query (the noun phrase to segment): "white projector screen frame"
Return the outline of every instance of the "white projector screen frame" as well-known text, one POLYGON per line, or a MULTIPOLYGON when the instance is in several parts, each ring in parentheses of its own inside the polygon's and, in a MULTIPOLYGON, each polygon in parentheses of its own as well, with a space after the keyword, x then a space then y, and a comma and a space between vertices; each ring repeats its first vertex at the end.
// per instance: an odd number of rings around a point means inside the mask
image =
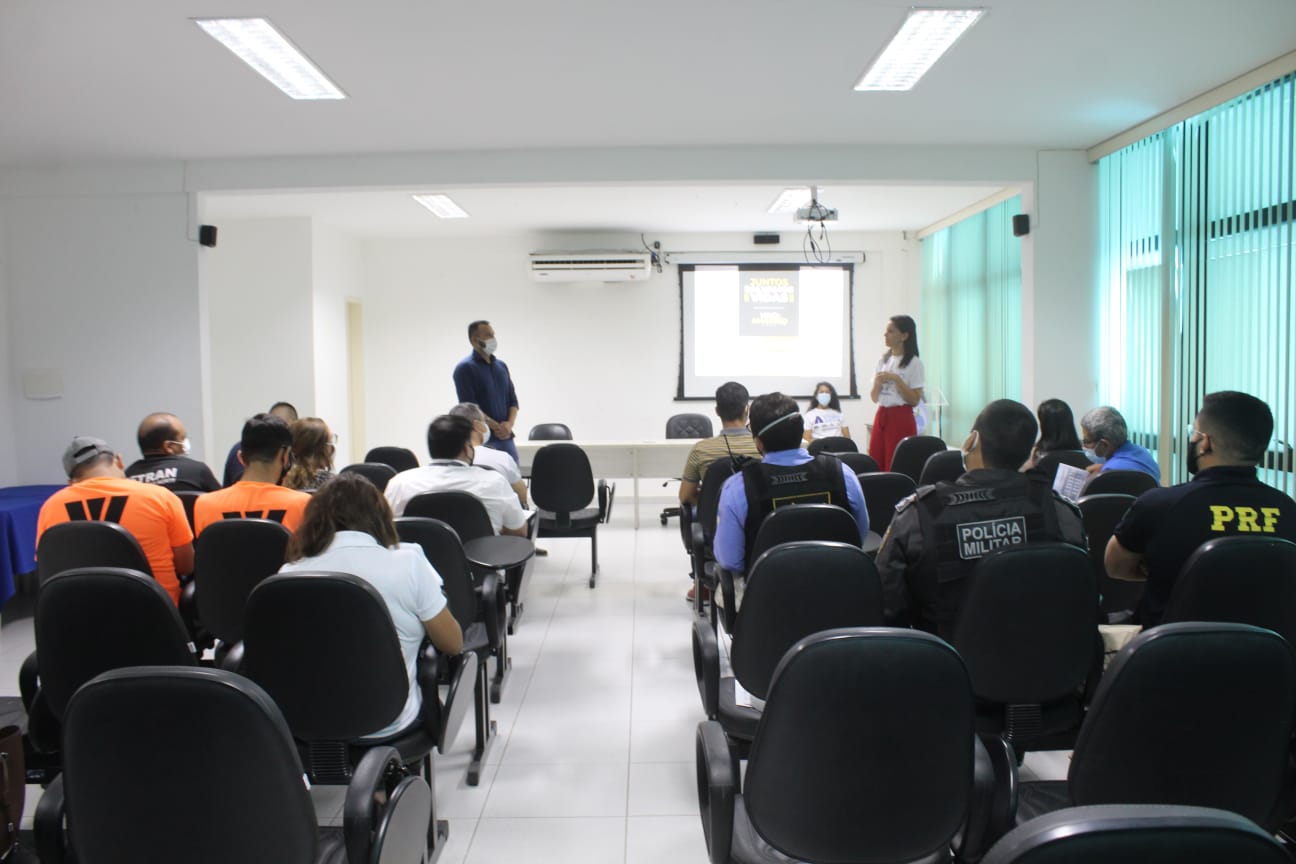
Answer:
POLYGON ((842 398, 858 398, 853 338, 854 264, 771 263, 679 264, 680 348, 676 401, 713 400, 716 388, 730 379, 746 385, 753 396, 777 390, 795 398, 809 398, 816 381, 829 380, 842 398))

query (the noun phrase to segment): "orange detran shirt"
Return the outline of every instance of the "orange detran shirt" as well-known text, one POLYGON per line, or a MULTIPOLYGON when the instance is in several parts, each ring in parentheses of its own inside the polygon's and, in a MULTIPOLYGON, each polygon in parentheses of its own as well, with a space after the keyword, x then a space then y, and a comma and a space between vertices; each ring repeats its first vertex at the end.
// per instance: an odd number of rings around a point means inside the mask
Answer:
POLYGON ((195 534, 200 535, 206 526, 221 519, 236 518, 256 518, 267 519, 281 523, 292 533, 302 521, 305 508, 310 499, 310 494, 269 483, 244 480, 224 489, 204 494, 196 499, 194 509, 194 524, 195 534))
POLYGON ((173 549, 189 544, 193 540, 180 498, 166 488, 117 477, 93 477, 69 485, 48 498, 38 515, 37 540, 52 525, 72 521, 98 520, 115 522, 131 533, 139 543, 149 563, 154 578, 178 604, 180 588, 175 567, 173 549))

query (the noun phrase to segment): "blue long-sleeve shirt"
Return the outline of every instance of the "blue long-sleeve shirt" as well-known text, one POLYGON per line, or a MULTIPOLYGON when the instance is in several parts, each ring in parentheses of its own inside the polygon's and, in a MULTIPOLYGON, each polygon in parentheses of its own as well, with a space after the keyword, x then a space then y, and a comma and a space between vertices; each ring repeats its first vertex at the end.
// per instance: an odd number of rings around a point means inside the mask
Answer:
POLYGON ((475 403, 489 417, 497 422, 506 422, 509 417, 509 410, 518 406, 517 396, 506 364, 497 358, 488 363, 475 351, 456 365, 453 375, 458 401, 475 403))

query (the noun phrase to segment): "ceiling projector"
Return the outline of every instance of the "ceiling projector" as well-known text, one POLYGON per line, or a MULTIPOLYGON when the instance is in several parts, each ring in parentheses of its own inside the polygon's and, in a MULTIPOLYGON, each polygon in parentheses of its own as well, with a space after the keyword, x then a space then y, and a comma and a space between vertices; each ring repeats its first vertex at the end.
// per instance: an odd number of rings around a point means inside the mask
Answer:
POLYGON ((822 205, 816 200, 812 200, 808 206, 800 208, 796 211, 796 221, 803 222, 825 222, 838 220, 838 209, 828 208, 822 205))

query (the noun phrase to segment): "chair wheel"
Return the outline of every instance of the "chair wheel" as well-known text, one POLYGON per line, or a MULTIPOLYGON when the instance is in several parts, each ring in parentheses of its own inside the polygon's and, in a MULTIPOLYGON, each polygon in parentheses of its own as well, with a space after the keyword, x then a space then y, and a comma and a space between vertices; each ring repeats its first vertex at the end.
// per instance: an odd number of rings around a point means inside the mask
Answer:
POLYGON ((596 576, 592 574, 589 578, 588 583, 589 588, 593 589, 596 584, 596 576))
POLYGON ((662 515, 658 518, 660 518, 660 522, 662 526, 666 526, 668 523, 668 518, 666 515, 662 515))
POLYGON ((489 699, 492 704, 499 704, 501 701, 501 682, 496 681, 491 683, 489 699))

